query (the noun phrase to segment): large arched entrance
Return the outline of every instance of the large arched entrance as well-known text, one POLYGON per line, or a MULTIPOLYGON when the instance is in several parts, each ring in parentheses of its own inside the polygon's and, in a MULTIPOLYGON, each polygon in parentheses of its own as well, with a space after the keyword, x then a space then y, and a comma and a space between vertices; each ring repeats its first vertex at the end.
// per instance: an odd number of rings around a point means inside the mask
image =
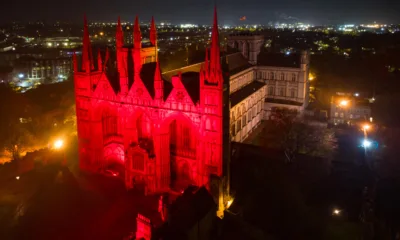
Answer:
POLYGON ((154 191, 154 178, 155 152, 153 134, 154 129, 153 123, 149 116, 143 111, 138 110, 130 120, 127 126, 131 135, 128 140, 125 169, 126 175, 125 179, 127 187, 131 189, 144 190, 150 188, 150 191, 154 191))
POLYGON ((190 122, 180 119, 176 119, 170 122, 169 129, 169 133, 170 143, 169 147, 170 151, 170 159, 171 181, 171 187, 175 189, 181 189, 195 182, 193 170, 197 164, 196 159, 196 149, 197 141, 196 134, 194 134, 193 126, 190 122))
POLYGON ((124 161, 124 154, 122 136, 118 120, 118 115, 117 110, 113 109, 109 106, 104 108, 101 117, 101 123, 102 127, 101 130, 102 134, 103 150, 103 163, 102 170, 113 168, 118 168, 118 166, 122 166, 124 161))
POLYGON ((198 163, 197 159, 198 131, 190 119, 180 114, 166 120, 163 129, 165 134, 167 134, 168 146, 162 146, 167 151, 163 154, 169 154, 170 184, 170 187, 175 190, 181 190, 187 187, 188 185, 197 183, 197 175, 198 163))

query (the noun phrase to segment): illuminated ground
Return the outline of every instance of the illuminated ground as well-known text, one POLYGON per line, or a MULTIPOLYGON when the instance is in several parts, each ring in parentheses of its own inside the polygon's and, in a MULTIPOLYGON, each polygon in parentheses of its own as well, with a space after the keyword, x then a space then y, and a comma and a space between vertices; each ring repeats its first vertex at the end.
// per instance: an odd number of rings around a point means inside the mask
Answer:
POLYGON ((125 234, 135 230, 137 211, 144 209, 157 209, 157 197, 147 198, 140 194, 134 193, 127 193, 122 182, 115 179, 100 176, 75 173, 59 166, 51 166, 24 176, 18 181, 10 181, 5 185, 0 185, 2 189, 9 187, 14 188, 16 183, 20 185, 19 190, 21 197, 14 197, 14 201, 6 206, 4 198, 1 207, 0 223, 8 223, 0 227, 0 239, 121 239, 125 234))

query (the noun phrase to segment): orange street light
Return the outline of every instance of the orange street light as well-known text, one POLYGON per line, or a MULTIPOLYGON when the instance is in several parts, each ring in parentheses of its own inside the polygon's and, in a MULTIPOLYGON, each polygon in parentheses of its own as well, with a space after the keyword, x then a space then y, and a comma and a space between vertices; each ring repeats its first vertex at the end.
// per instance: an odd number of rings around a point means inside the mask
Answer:
POLYGON ((332 215, 339 216, 341 212, 341 210, 340 210, 336 208, 332 210, 334 211, 332 213, 334 214, 332 215))
POLYGON ((366 125, 363 125, 363 130, 366 131, 370 129, 372 127, 368 124, 364 124, 366 125))
POLYGON ((64 144, 64 141, 62 139, 58 139, 54 142, 53 146, 55 150, 56 148, 57 150, 63 148, 64 144))
POLYGON ((348 100, 341 100, 339 103, 340 106, 344 107, 348 106, 349 102, 348 100))

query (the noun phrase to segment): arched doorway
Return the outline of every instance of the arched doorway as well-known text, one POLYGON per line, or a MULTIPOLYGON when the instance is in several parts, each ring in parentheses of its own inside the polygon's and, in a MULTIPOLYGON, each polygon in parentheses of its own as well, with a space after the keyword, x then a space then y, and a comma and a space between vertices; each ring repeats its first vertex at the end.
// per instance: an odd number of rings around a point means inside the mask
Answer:
POLYGON ((169 124, 169 142, 170 164, 170 175, 171 179, 170 183, 172 188, 176 190, 181 190, 191 184, 194 184, 196 181, 196 169, 192 166, 196 166, 197 162, 197 150, 196 152, 197 144, 197 134, 192 123, 185 119, 178 118, 173 120, 169 124))
POLYGON ((106 170, 110 168, 116 168, 116 166, 122 166, 124 161, 124 154, 122 136, 120 132, 120 128, 118 118, 118 114, 116 110, 113 110, 111 106, 104 107, 101 117, 101 122, 102 128, 101 128, 103 143, 103 160, 101 165, 101 170, 106 170))

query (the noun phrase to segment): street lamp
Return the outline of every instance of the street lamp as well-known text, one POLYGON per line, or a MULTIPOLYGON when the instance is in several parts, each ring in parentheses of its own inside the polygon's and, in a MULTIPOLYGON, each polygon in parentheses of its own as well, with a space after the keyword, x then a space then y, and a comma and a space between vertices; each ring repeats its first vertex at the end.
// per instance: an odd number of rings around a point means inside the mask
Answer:
MULTIPOLYGON (((64 140, 62 139, 57 139, 53 144, 53 148, 56 150, 60 150, 64 148, 64 140)), ((66 158, 65 149, 63 152, 63 161, 62 163, 65 167, 66 163, 66 158)))
POLYGON ((367 131, 372 127, 368 124, 364 124, 363 126, 363 130, 366 131, 367 131))
POLYGON ((53 146, 55 150, 56 149, 58 150, 62 148, 63 148, 64 144, 64 141, 62 139, 58 139, 54 142, 53 146))
POLYGON ((372 143, 370 140, 366 139, 364 139, 362 143, 362 146, 366 149, 370 147, 371 147, 372 143))
POLYGON ((348 100, 341 100, 339 103, 340 106, 344 107, 348 106, 349 102, 348 100))
POLYGON ((341 212, 341 210, 336 208, 332 210, 334 211, 331 213, 335 216, 339 216, 341 212))

